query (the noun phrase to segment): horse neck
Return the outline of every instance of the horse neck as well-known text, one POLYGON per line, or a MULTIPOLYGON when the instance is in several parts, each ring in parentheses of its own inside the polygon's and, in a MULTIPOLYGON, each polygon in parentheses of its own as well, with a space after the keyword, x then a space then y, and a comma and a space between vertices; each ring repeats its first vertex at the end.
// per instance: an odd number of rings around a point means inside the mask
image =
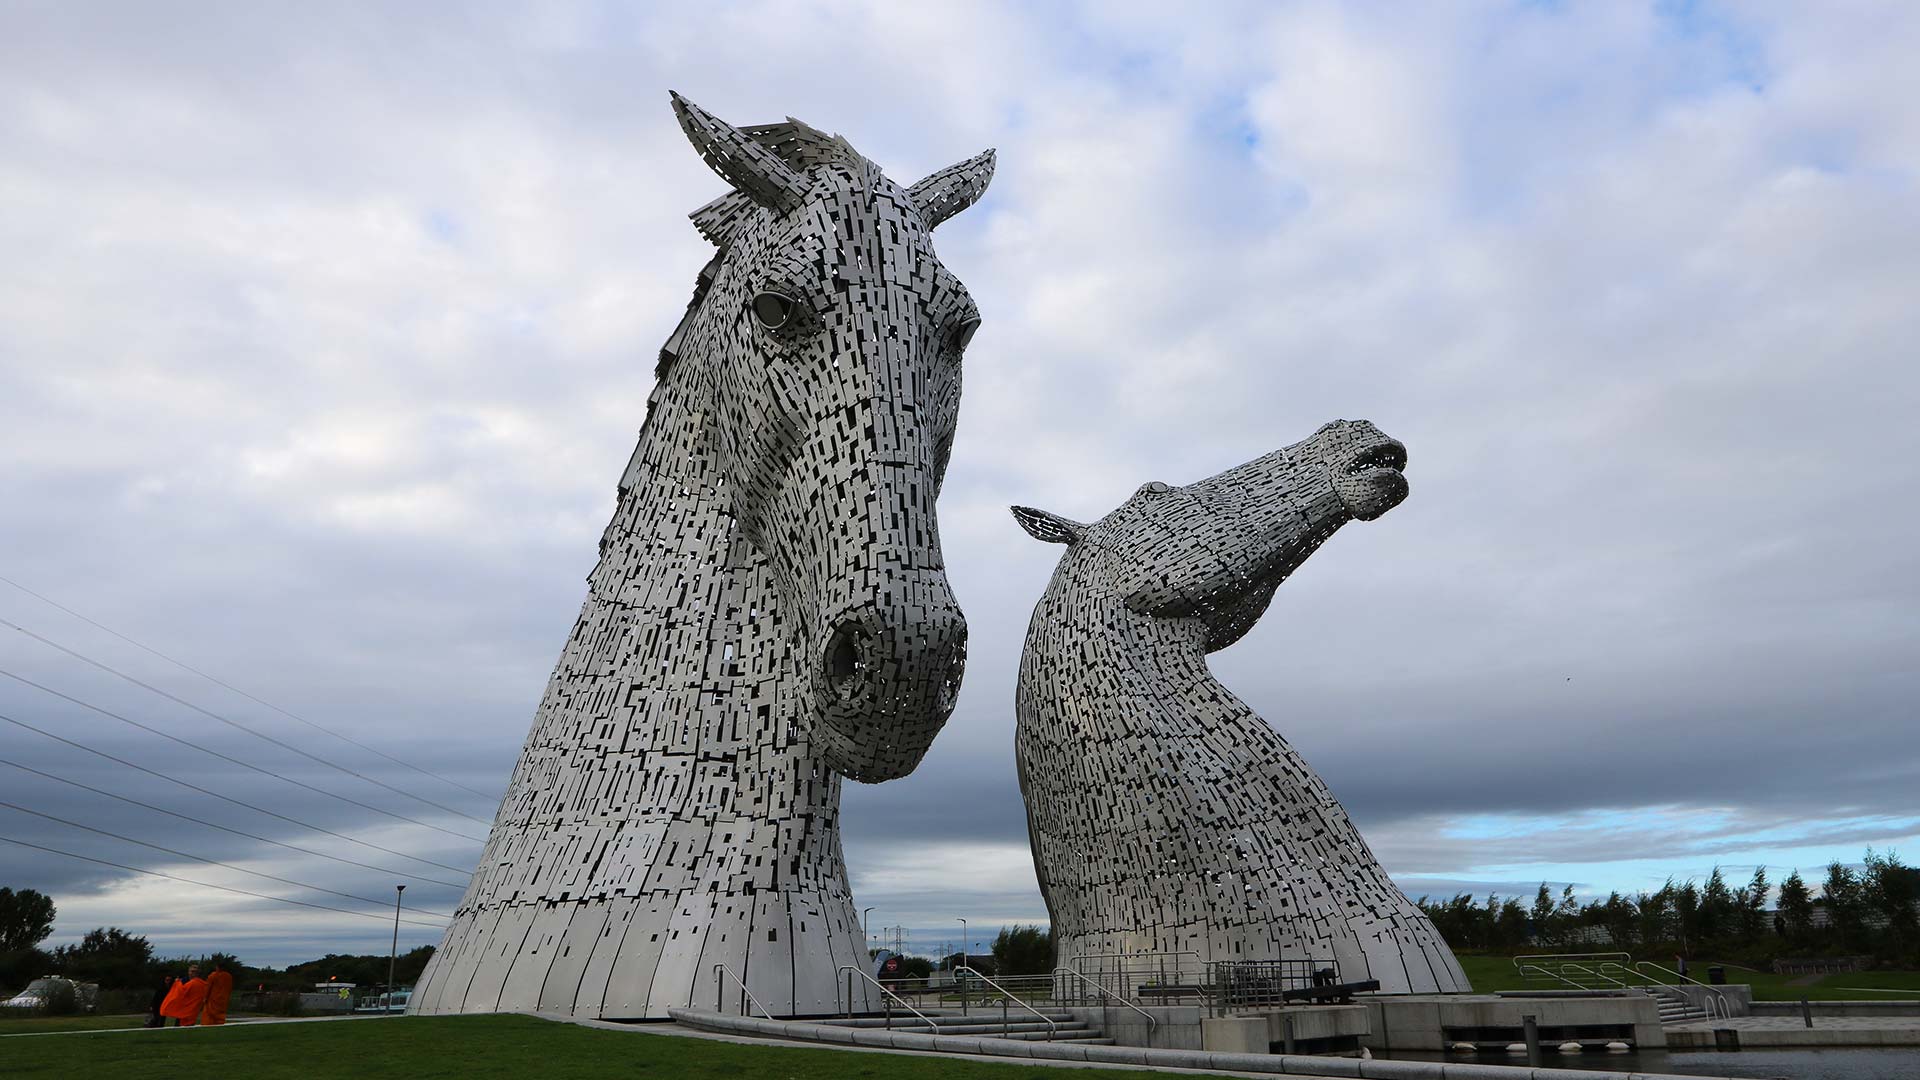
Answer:
POLYGON ((840 778, 823 767, 792 721, 804 696, 794 668, 790 621, 782 618, 767 562, 733 519, 710 425, 711 401, 695 364, 684 358, 665 374, 649 403, 649 413, 620 484, 618 508, 603 537, 594 593, 646 598, 649 612, 682 624, 687 656, 673 656, 674 674, 653 685, 655 714, 697 729, 699 758, 733 757, 731 792, 679 792, 674 809, 684 812, 701 800, 728 799, 727 805, 700 807, 720 814, 753 812, 736 801, 745 784, 792 786, 782 813, 837 814, 840 778), (628 576, 623 582, 600 581, 601 574, 616 570, 628 576), (624 545, 631 558, 613 557, 615 545, 624 545))
POLYGON ((1098 562, 1114 556, 1102 551, 1072 552, 1061 566, 1043 599, 1029 633, 1028 649, 1064 653, 1065 667, 1090 684, 1118 676, 1105 665, 1118 662, 1159 684, 1183 685, 1198 680, 1213 680, 1205 662, 1207 634, 1198 620, 1163 618, 1134 612, 1106 584, 1111 577, 1098 562), (1074 657, 1097 657, 1096 664, 1087 665, 1071 662, 1074 657))

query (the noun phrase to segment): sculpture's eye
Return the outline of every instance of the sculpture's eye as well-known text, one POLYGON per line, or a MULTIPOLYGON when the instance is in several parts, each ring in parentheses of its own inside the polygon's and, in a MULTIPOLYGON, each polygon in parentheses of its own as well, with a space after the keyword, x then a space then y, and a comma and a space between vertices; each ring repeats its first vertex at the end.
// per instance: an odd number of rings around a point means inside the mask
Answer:
POLYGON ((753 297, 752 306, 754 314, 766 329, 777 330, 786 325, 793 316, 797 303, 793 298, 775 291, 764 291, 753 297))
POLYGON ((1165 483, 1156 481, 1144 484, 1139 490, 1139 494, 1163 494, 1172 490, 1172 487, 1165 483))
POLYGON ((964 351, 980 325, 981 319, 976 316, 967 319, 958 326, 955 332, 955 349, 964 351))

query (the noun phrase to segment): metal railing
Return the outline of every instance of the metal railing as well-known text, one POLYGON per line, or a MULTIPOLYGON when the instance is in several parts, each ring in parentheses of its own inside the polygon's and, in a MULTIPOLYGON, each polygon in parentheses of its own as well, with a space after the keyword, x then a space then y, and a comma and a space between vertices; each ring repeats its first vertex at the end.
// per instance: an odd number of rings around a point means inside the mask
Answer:
POLYGON ((741 977, 721 963, 714 963, 716 987, 716 1012, 724 1014, 724 1000, 725 984, 718 977, 723 973, 734 981, 738 987, 742 996, 739 1008, 739 1014, 746 1017, 746 1004, 749 1000, 760 1012, 763 1017, 773 1019, 770 1012, 761 1004, 748 988, 741 977))
POLYGON ((1580 989, 1599 989, 1605 987, 1588 985, 1568 977, 1568 970, 1625 986, 1620 980, 1601 975, 1597 969, 1610 964, 1617 967, 1632 964, 1631 954, 1624 952, 1600 952, 1595 953, 1531 954, 1514 956, 1511 961, 1523 978, 1532 978, 1537 974, 1561 981, 1580 989))
POLYGON ((1588 976, 1598 983, 1610 983, 1622 989, 1631 990, 1635 988, 1629 981, 1607 974, 1606 969, 1610 966, 1626 975, 1631 973, 1613 961, 1609 961, 1592 966, 1575 962, 1567 963, 1565 967, 1588 976))
POLYGON ((1212 1015, 1232 1014, 1235 1010, 1285 1008, 1291 993, 1319 987, 1336 987, 1341 982, 1337 959, 1309 959, 1217 961, 1208 963, 1204 997, 1212 1015))
POLYGON ((848 976, 846 981, 847 995, 843 1016, 852 1017, 853 986, 852 975, 858 975, 866 982, 882 992, 885 1005, 885 1027, 891 1031, 892 1015, 892 1003, 897 1001, 901 1006, 924 1022, 931 1033, 937 1034, 939 1029, 934 1020, 915 1008, 857 965, 842 965, 836 971, 836 997, 841 983, 838 976, 845 972, 848 976))
MULTIPOLYGON (((1048 1040, 1052 1041, 1057 1035, 1057 1022, 1041 1013, 1026 1002, 992 980, 971 967, 960 965, 953 969, 956 975, 969 974, 1000 993, 1003 1012, 1003 1034, 1011 1031, 1007 1015, 1007 1002, 1011 1001, 1040 1019, 1048 1025, 1048 1040)), ((967 1015, 967 1001, 965 983, 962 982, 962 1014, 967 1015)))
MULTIPOLYGON (((1650 969, 1675 977, 1687 983, 1707 990, 1712 997, 1702 997, 1709 1018, 1732 1019, 1731 1007, 1724 993, 1712 985, 1700 982, 1684 974, 1651 961, 1639 961, 1634 964, 1634 970, 1646 977, 1650 986, 1666 987, 1665 983, 1658 983, 1642 969, 1650 969)), ((1689 1006, 1693 1002, 1687 998, 1689 1006)))
MULTIPOLYGON (((1157 1018, 1140 1006, 1114 993, 1077 971, 1067 968, 1055 968, 1053 975, 1056 982, 1063 976, 1079 980, 1080 984, 1091 988, 1102 998, 1103 1018, 1103 1030, 1111 1026, 1108 1022, 1106 1000, 1118 1001, 1122 1006, 1135 1012, 1146 1018, 1149 1025, 1147 1045, 1152 1046, 1154 1033, 1157 1027, 1157 1018)), ((1055 1001, 1059 1001, 1063 995, 1058 994, 1056 988, 1055 1001)))
POLYGON ((1201 988, 1206 979, 1206 964, 1201 954, 1193 949, 1141 952, 1080 953, 1070 958, 1067 966, 1123 999, 1135 1000, 1143 987, 1154 987, 1165 996, 1169 987, 1183 984, 1201 988))
POLYGON ((1522 978, 1531 981, 1537 976, 1549 979, 1556 979, 1577 990, 1588 990, 1592 988, 1570 978, 1560 971, 1535 965, 1516 965, 1518 971, 1522 978))

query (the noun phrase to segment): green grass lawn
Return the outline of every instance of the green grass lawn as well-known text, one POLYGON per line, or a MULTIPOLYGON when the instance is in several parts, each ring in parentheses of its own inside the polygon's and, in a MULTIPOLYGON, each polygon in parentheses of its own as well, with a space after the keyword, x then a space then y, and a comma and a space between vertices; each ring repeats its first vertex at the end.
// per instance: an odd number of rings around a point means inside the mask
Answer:
MULTIPOLYGON (((58 1035, 0 1039, 0 1069, 7 1077, 244 1076, 251 1080, 311 1080, 315 1075, 378 1075, 420 1080, 431 1078, 598 1080, 602 1078, 768 1078, 814 1080, 854 1077, 920 1080, 1061 1080, 1062 1073, 1046 1067, 944 1058, 751 1045, 643 1033, 598 1030, 522 1016, 463 1016, 228 1026, 224 1028, 58 1035)), ((1103 1073, 1130 1078, 1175 1077, 1174 1073, 1097 1070, 1067 1074, 1076 1077, 1103 1073)))
MULTIPOLYGON (((1799 978, 1727 967, 1727 982, 1751 984, 1756 1001, 1836 1000, 1898 1000, 1902 993, 1873 993, 1874 988, 1907 992, 1909 997, 1920 1000, 1920 971, 1879 971, 1819 976, 1808 985, 1791 985, 1799 978)), ((1521 978, 1510 956, 1463 954, 1457 955, 1476 992, 1488 993, 1522 989, 1550 989, 1561 984, 1521 978)), ((1707 968, 1713 961, 1697 959, 1689 960, 1689 974, 1705 982, 1707 968)), ((1655 961, 1672 968, 1671 959, 1655 961)), ((1679 982, 1668 976, 1664 981, 1679 982)))

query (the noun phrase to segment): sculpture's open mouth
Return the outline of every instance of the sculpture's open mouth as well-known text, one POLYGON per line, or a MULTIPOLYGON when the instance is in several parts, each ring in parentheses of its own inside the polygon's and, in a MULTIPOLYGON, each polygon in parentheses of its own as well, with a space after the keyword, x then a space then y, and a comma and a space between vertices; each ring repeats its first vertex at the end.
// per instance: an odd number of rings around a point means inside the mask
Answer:
POLYGON ((1409 491, 1403 471, 1408 461, 1404 444, 1373 431, 1368 433, 1378 439, 1356 449, 1331 470, 1335 491, 1353 518, 1363 521, 1374 520, 1404 500, 1409 491))
POLYGON ((1404 470, 1407 463, 1407 453, 1404 445, 1396 440, 1389 439, 1358 451, 1349 458, 1341 470, 1341 476, 1357 477, 1367 473, 1383 470, 1397 472, 1404 470))

